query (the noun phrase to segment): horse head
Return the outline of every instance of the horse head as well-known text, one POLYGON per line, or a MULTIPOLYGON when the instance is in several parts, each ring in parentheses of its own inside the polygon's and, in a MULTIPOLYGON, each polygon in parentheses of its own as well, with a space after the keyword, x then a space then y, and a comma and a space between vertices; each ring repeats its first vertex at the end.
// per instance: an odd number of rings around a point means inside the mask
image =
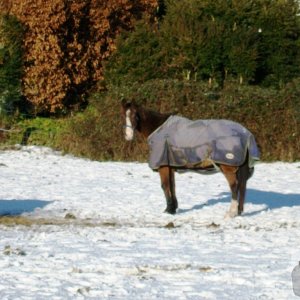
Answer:
POLYGON ((122 108, 121 113, 124 120, 124 124, 123 126, 124 130, 125 138, 127 141, 131 141, 134 139, 135 131, 139 126, 139 120, 138 105, 133 101, 129 102, 124 99, 122 101, 122 108))

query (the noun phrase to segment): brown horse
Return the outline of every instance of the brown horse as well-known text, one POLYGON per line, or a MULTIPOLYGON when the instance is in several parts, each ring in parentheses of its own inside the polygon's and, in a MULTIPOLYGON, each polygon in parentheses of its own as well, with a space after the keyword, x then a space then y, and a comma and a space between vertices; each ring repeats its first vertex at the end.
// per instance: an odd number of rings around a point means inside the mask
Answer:
MULTIPOLYGON (((244 161, 241 165, 234 166, 211 162, 203 166, 189 166, 184 169, 200 171, 217 170, 222 172, 228 181, 232 195, 232 198, 230 208, 226 215, 228 217, 234 217, 241 214, 244 209, 244 204, 247 180, 252 176, 254 169, 253 167, 249 167, 248 160, 248 151, 244 161)), ((146 138, 147 138, 164 123, 165 123, 172 114, 163 114, 145 109, 133 102, 122 101, 122 115, 124 119, 124 127, 125 139, 129 141, 133 140, 136 131, 146 138)), ((161 186, 165 195, 167 205, 165 212, 175 215, 178 204, 175 192, 175 180, 174 173, 180 169, 175 166, 163 165, 158 170, 161 180, 161 186)))

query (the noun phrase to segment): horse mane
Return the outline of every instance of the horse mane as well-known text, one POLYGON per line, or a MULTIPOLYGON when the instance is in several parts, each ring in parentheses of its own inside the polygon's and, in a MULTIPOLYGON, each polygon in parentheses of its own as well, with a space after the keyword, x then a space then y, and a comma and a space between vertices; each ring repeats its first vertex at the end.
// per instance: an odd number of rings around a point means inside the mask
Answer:
POLYGON ((126 111, 129 109, 135 114, 136 122, 137 123, 135 129, 142 135, 147 138, 147 137, 159 127, 171 116, 175 114, 176 113, 162 113, 152 110, 143 107, 142 105, 138 104, 133 100, 131 101, 132 100, 123 99, 121 105, 122 103, 122 109, 124 116, 126 111))
POLYGON ((149 135, 165 122, 170 116, 174 115, 174 113, 161 113, 153 110, 147 109, 141 106, 136 106, 137 110, 137 116, 139 120, 137 130, 142 134, 147 137, 149 135))
POLYGON ((166 119, 172 115, 174 115, 174 113, 162 113, 149 109, 147 109, 141 106, 138 106, 138 112, 142 117, 147 118, 164 119, 166 119))

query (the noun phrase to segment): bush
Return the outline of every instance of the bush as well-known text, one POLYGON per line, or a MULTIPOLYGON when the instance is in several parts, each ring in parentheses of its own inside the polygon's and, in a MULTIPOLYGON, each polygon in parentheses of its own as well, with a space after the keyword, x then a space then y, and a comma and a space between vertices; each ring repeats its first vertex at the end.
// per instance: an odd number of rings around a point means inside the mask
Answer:
POLYGON ((114 87, 105 93, 97 93, 91 98, 89 107, 83 112, 61 119, 38 118, 21 120, 14 124, 2 118, 2 126, 8 128, 13 127, 15 131, 2 134, 0 138, 9 138, 8 144, 13 144, 25 141, 29 144, 46 145, 78 156, 87 157, 95 160, 136 161, 146 161, 148 154, 148 146, 146 140, 139 136, 132 142, 126 142, 123 135, 123 124, 120 115, 120 102, 122 98, 133 99, 138 103, 156 111, 176 113, 194 119, 224 118, 236 121, 247 127, 255 136, 261 150, 261 159, 265 161, 273 161, 277 160, 288 161, 300 160, 300 78, 292 81, 280 90, 262 88, 251 86, 237 86, 232 83, 226 85, 222 91, 215 91, 206 84, 199 82, 171 80, 150 80, 143 84, 138 83, 126 86, 114 87))
POLYGON ((79 156, 86 157, 96 160, 122 160, 143 159, 145 155, 139 155, 137 151, 134 151, 136 142, 132 144, 123 142, 122 125, 120 115, 120 109, 118 101, 113 101, 109 95, 103 97, 99 94, 95 94, 91 104, 85 112, 76 115, 68 120, 67 125, 60 138, 60 148, 66 152, 79 156), (133 156, 131 155, 133 150, 134 154, 133 156))
POLYGON ((120 101, 122 97, 133 99, 138 103, 155 110, 163 112, 174 112, 193 119, 224 118, 239 122, 248 128, 255 136, 261 150, 262 160, 269 161, 279 160, 292 161, 300 159, 299 129, 300 121, 299 103, 300 95, 300 78, 292 82, 279 92, 275 90, 248 86, 238 86, 229 83, 221 92, 216 92, 202 83, 171 80, 152 80, 142 84, 134 84, 130 86, 115 87, 105 94, 96 94, 91 101, 91 106, 87 111, 72 118, 62 136, 60 145, 65 151, 99 160, 146 160, 148 153, 147 142, 139 136, 133 143, 129 143, 124 140, 120 112, 120 101))

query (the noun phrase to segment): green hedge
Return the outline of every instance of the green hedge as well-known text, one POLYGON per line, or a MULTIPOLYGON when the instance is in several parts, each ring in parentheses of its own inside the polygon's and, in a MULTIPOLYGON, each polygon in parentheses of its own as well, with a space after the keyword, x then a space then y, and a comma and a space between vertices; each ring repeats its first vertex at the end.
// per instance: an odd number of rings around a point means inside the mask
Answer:
POLYGON ((78 155, 100 160, 137 160, 144 161, 147 157, 148 149, 146 141, 140 137, 131 143, 124 141, 120 110, 120 102, 122 98, 133 99, 138 103, 161 112, 173 112, 194 119, 221 118, 229 119, 239 122, 248 128, 255 136, 262 153, 262 160, 267 161, 281 160, 286 161, 300 160, 300 136, 299 132, 300 116, 300 78, 286 85, 282 90, 265 89, 252 86, 238 86, 234 84, 227 84, 221 92, 210 90, 206 84, 189 81, 163 80, 153 80, 140 84, 112 88, 107 92, 94 95, 89 108, 84 112, 69 119, 68 123, 60 138, 60 147, 66 151, 78 155))

